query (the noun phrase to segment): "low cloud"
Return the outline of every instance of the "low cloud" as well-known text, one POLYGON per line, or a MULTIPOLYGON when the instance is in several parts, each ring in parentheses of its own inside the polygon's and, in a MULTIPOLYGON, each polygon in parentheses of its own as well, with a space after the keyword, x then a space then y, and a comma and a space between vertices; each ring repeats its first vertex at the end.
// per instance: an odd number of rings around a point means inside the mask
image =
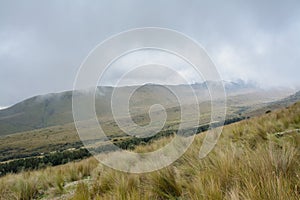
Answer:
MULTIPOLYGON (((244 2, 238 1, 202 1, 194 0, 190 1, 170 0, 163 1, 157 0, 150 1, 126 0, 116 2, 108 0, 82 2, 84 1, 65 1, 55 0, 46 2, 35 0, 21 1, 17 3, 8 0, 0 2, 0 105, 11 105, 31 96, 72 89, 75 77, 80 65, 91 49, 104 40, 114 34, 133 28, 150 26, 163 27, 177 30, 189 36, 201 44, 206 50, 215 63, 223 79, 228 80, 242 79, 258 82, 262 87, 279 86, 299 86, 300 40, 300 1, 294 0, 270 2, 257 0, 244 2)), ((186 69, 179 69, 179 72, 193 79, 193 73, 186 69)), ((119 72, 117 68, 111 76, 116 78, 119 72)))

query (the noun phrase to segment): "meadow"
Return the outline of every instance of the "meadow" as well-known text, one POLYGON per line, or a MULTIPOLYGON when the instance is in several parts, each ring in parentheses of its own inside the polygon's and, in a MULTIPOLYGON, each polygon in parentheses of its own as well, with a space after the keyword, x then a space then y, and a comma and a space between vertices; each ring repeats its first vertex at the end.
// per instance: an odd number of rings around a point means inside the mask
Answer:
MULTIPOLYGON (((80 200, 89 199, 207 199, 215 200, 220 199, 229 199, 233 200, 244 199, 258 200, 265 199, 300 199, 300 136, 299 132, 300 126, 300 102, 286 108, 270 112, 264 115, 225 126, 221 137, 213 151, 203 159, 199 159, 199 150, 206 133, 197 135, 195 141, 186 153, 170 166, 155 172, 143 174, 130 174, 113 170, 100 164, 93 157, 79 161, 35 171, 25 171, 18 174, 10 174, 0 178, 0 199, 76 199, 80 200)), ((160 148, 169 142, 173 137, 165 137, 150 143, 137 146, 133 151, 140 152, 148 152, 160 148)))

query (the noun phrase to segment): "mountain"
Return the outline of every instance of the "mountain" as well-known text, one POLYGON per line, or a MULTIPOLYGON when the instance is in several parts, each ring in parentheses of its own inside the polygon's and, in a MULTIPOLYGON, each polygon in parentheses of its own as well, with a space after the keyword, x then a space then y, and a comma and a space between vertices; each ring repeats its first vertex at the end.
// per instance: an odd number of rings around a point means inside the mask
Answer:
MULTIPOLYGON (((252 91, 256 91, 260 88, 257 85, 251 82, 249 82, 249 83, 242 80, 238 80, 236 81, 223 81, 221 82, 223 84, 225 91, 231 95, 232 95, 235 93, 241 94, 242 93, 248 93, 252 91)), ((216 85, 221 83, 219 82, 217 81, 204 81, 206 82, 192 84, 192 87, 195 88, 208 88, 209 86, 213 87, 216 85)))
POLYGON ((264 113, 269 112, 276 109, 281 109, 289 106, 295 103, 300 101, 300 91, 299 91, 295 93, 279 100, 278 100, 271 102, 265 103, 260 105, 260 107, 251 111, 247 113, 249 117, 250 116, 254 116, 264 114, 264 113))
POLYGON ((283 99, 276 102, 273 103, 275 104, 283 104, 287 106, 289 105, 297 102, 300 101, 300 91, 296 92, 295 94, 291 95, 288 97, 283 99))
MULTIPOLYGON (((6 109, 0 111, 0 136, 10 135, 9 134, 65 124, 73 122, 72 109, 72 90, 67 92, 55 93, 32 97, 6 109)), ((177 93, 184 96, 184 103, 187 105, 193 103, 193 94, 190 90, 190 85, 175 85, 163 86, 152 84, 147 84, 142 86, 129 86, 117 88, 121 95, 127 95, 133 89, 137 89, 130 99, 130 111, 132 115, 137 115, 143 113, 147 113, 151 105, 156 104, 160 104, 167 108, 172 112, 179 106, 176 98, 166 87, 170 88, 177 93)), ((267 93, 256 87, 242 82, 224 82, 229 104, 237 109, 243 109, 242 106, 249 106, 258 102, 271 101, 287 96, 288 91, 272 92, 267 93)), ((97 88, 95 104, 97 115, 102 121, 112 120, 111 105, 111 98, 114 88, 106 86, 97 88)), ((201 83, 197 83, 192 85, 199 102, 210 101, 210 96, 206 86, 219 83, 211 81, 201 83)), ((83 91, 80 95, 84 95, 83 91)))
POLYGON ((65 92, 63 93, 53 94, 49 94, 41 96, 37 96, 30 98, 4 110, 0 110, 0 134, 3 135, 16 132, 36 129, 57 124, 62 124, 71 121, 71 104, 72 92, 65 92))

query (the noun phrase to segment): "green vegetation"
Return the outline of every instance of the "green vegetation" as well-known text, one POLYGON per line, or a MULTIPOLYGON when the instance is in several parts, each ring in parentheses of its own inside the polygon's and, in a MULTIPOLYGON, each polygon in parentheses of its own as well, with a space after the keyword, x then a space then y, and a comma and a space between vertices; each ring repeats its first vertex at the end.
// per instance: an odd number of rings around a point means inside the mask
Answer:
POLYGON ((0 163, 0 176, 2 176, 8 173, 15 173, 20 172, 26 170, 31 170, 43 168, 47 166, 54 166, 63 164, 76 160, 84 159, 92 155, 85 149, 80 149, 76 150, 59 152, 52 153, 41 156, 14 160, 2 163, 0 163))
MULTIPOLYGON (((223 199, 249 199, 253 200, 272 199, 300 199, 300 135, 298 131, 300 127, 300 102, 285 109, 272 112, 261 116, 225 126, 222 136, 213 151, 206 158, 199 160, 198 153, 205 134, 199 134, 190 148, 182 157, 170 166, 157 172, 142 174, 130 174, 116 171, 98 164, 96 160, 92 158, 55 167, 48 167, 41 170, 16 174, 10 174, 0 178, 0 196, 4 199, 31 199, 35 198, 48 199, 59 197, 66 199, 210 199, 214 200, 223 199)), ((173 138, 169 136, 154 141, 148 145, 144 144, 136 147, 133 151, 140 152, 148 152, 161 147, 168 143, 173 138)))

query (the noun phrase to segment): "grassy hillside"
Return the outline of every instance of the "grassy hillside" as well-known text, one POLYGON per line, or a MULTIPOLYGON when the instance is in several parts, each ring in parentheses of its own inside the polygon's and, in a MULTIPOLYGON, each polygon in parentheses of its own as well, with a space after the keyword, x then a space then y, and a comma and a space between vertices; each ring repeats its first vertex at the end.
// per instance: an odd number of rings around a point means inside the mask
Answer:
MULTIPOLYGON (((66 110, 68 104, 71 103, 71 93, 66 92, 59 95, 50 95, 42 98, 52 100, 48 105, 48 111, 57 107, 62 111, 58 112, 56 111, 50 116, 46 116, 48 127, 8 135, 4 137, 0 137, 0 162, 12 159, 36 156, 54 151, 63 151, 72 148, 79 148, 81 144, 73 123, 65 123, 71 119, 71 111, 66 110), (50 126, 51 123, 57 124, 57 120, 63 122, 63 125, 50 126)), ((163 98, 158 102, 154 99, 161 99, 156 96, 148 99, 149 95, 160 90, 163 94, 162 88, 156 88, 155 90, 153 85, 150 86, 146 85, 138 93, 133 96, 132 107, 132 115, 133 121, 140 125, 144 125, 149 123, 148 107, 154 103, 161 103, 167 107, 167 121, 163 130, 176 130, 178 126, 179 120, 180 108, 170 99, 163 98), (147 102, 141 100, 147 98, 147 102)), ((255 116, 266 112, 267 110, 274 109, 274 107, 265 107, 264 101, 270 101, 278 96, 278 94, 274 96, 272 92, 266 96, 263 92, 256 92, 230 96, 227 103, 227 119, 251 116, 255 116)), ((3 114, 1 119, 1 111, 0 114, 0 135, 5 133, 5 127, 10 126, 22 128, 19 123, 21 121, 24 126, 32 125, 31 121, 36 120, 28 115, 33 115, 35 109, 42 108, 45 102, 40 99, 43 97, 37 97, 21 103, 5 111, 6 114, 19 113, 22 109, 26 109, 26 115, 3 119, 3 114)), ((121 142, 129 139, 128 135, 122 132, 111 118, 108 110, 101 113, 107 113, 100 118, 102 127, 111 140, 117 140, 121 142)), ((200 124, 207 124, 210 120, 210 103, 205 101, 200 104, 201 115, 200 124)), ((281 103, 271 103, 279 107, 283 107, 292 102, 287 98, 281 103)), ((107 102, 99 102, 98 107, 102 108, 107 102)), ((176 86, 176 89, 183 90, 184 86, 176 86)), ((300 99, 298 95, 294 95, 293 100, 300 99)), ((109 88, 106 91, 107 95, 110 91, 109 88)), ((187 104, 186 109, 191 109, 187 104)))
MULTIPOLYGON (((0 136, 11 135, 9 134, 44 128, 54 126, 59 126, 73 122, 72 109, 72 91, 66 91, 68 92, 57 93, 38 96, 23 101, 9 108, 0 111, 0 136)), ((292 91, 270 91, 266 92, 256 88, 252 88, 246 85, 230 84, 232 85, 226 87, 226 91, 229 98, 229 107, 246 110, 244 109, 250 107, 255 104, 259 104, 263 102, 279 99, 288 95, 292 91)), ((137 90, 130 100, 130 111, 135 115, 145 113, 151 105, 159 103, 167 108, 176 107, 178 103, 175 96, 170 93, 166 88, 156 85, 144 85, 137 90)), ((113 89, 112 87, 99 87, 96 94, 96 101, 95 106, 98 117, 103 121, 111 120, 112 116, 110 107, 111 97, 113 89)), ((190 91, 188 85, 179 85, 177 86, 168 86, 178 93, 183 95, 185 98, 184 103, 188 105, 193 102, 193 95, 190 91)), ((205 83, 192 85, 198 98, 199 102, 204 102, 210 99, 210 97, 205 83)), ((131 89, 139 86, 124 87, 118 88, 122 95, 128 94, 131 89)))
MULTIPOLYGON (((69 123, 61 126, 56 126, 13 134, 4 137, 0 137, 0 162, 9 160, 42 155, 55 151, 64 151, 73 148, 79 149, 78 148, 82 147, 82 143, 79 138, 73 123, 69 123)), ((101 122, 101 126, 110 140, 123 146, 122 143, 126 143, 134 138, 128 135, 121 130, 114 121, 110 120, 109 121, 101 122)), ((168 116, 165 125, 159 134, 164 134, 170 132, 176 131, 180 122, 179 117, 180 111, 179 107, 174 107, 166 109, 166 111, 168 116)), ((210 120, 210 103, 205 102, 200 104, 201 112, 200 124, 207 124, 210 120)), ((133 121, 140 125, 144 125, 149 123, 149 115, 146 114, 133 115, 133 121)), ((238 120, 243 117, 239 115, 239 107, 235 108, 228 108, 228 119, 232 120, 233 119, 238 120)), ((93 127, 89 127, 89 131, 93 131, 93 127)), ((103 142, 103 146, 105 146, 107 142, 103 142)), ((191 120, 195 120, 192 117, 191 120)), ((188 107, 187 109, 192 109, 188 107)))
MULTIPOLYGON (((63 151, 72 148, 80 148, 82 144, 79 138, 73 123, 66 123, 68 124, 59 125, 11 134, 0 138, 0 162, 18 158, 37 156, 55 151, 63 151)), ((248 105, 252 105, 259 97, 251 98, 247 97, 251 94, 246 94, 244 95, 233 96, 228 99, 227 115, 227 119, 232 119, 246 117, 248 109, 253 109, 258 106, 245 106, 248 105)), ((147 94, 146 97, 150 94, 149 88, 143 88, 142 92, 137 94, 135 103, 133 107, 133 113, 132 118, 134 122, 141 126, 149 123, 149 118, 147 105, 151 105, 156 102, 154 98, 147 99, 149 103, 137 101, 138 100, 143 99, 142 95, 147 94)), ((113 141, 120 143, 130 139, 131 137, 124 133, 110 117, 106 119, 100 118, 101 122, 101 126, 109 138, 113 141)), ((177 130, 180 122, 180 107, 176 106, 172 107, 166 104, 167 101, 160 101, 160 103, 167 107, 166 111, 168 116, 162 132, 172 130, 177 130)), ((201 115, 200 120, 200 124, 207 124, 210 120, 210 102, 202 102, 200 105, 201 115)), ((192 109, 192 107, 186 104, 183 109, 192 109)), ((195 120, 197 119, 190 116, 191 120, 195 120)), ((90 131, 92 131, 94 127, 90 127, 90 131)))
MULTIPOLYGON (((140 175, 118 172, 98 164, 96 160, 92 158, 56 167, 49 167, 43 170, 21 173, 0 178, 0 195, 2 199, 30 199, 34 198, 49 199, 209 199, 213 200, 224 199, 232 200, 243 199, 259 200, 266 199, 300 199, 300 132, 300 102, 287 108, 271 112, 262 116, 225 126, 223 133, 216 147, 206 158, 199 160, 198 153, 205 134, 197 135, 196 139, 190 149, 178 160, 170 166, 160 171, 140 175)), ((149 144, 136 147, 134 151, 139 152, 149 152, 164 146, 171 138, 167 137, 149 144)))
MULTIPOLYGON (((0 113, 0 135, 7 135, 6 129, 11 130, 27 128, 32 125, 40 122, 44 118, 44 122, 48 124, 46 128, 36 128, 32 130, 15 133, 0 138, 0 162, 12 159, 25 157, 36 156, 54 151, 62 151, 71 148, 79 148, 81 144, 73 123, 67 123, 67 121, 72 120, 71 111, 67 109, 71 101, 71 93, 66 92, 61 94, 51 95, 47 97, 36 97, 25 101, 15 106, 0 113), (45 112, 39 110, 45 110, 46 113, 52 113, 51 115, 45 114, 43 117, 39 115, 45 112), (59 120, 63 125, 49 126, 52 124, 57 124, 59 120), (49 102, 47 109, 44 108, 47 101, 49 102), (16 116, 12 113, 22 113, 16 116), (12 125, 12 129, 8 128, 12 125), (55 110, 52 112, 49 110, 55 110), (12 117, 6 117, 12 115, 12 117)), ((177 130, 180 117, 180 107, 166 94, 164 99, 162 88, 156 88, 147 85, 139 90, 133 97, 132 106, 132 117, 134 122, 140 125, 145 125, 149 123, 149 117, 148 112, 149 106, 155 103, 159 103, 165 106, 168 117, 163 131, 168 130, 177 130), (155 95, 149 98, 149 95, 158 91, 161 95, 162 99, 155 95), (147 98, 147 102, 142 100, 147 98)), ((110 111, 102 109, 101 113, 98 109, 99 115, 102 114, 100 118, 102 127, 107 135, 113 140, 119 140, 117 141, 127 140, 129 137, 119 129, 115 122, 111 118, 110 111)), ((252 105, 255 100, 247 98, 247 94, 240 96, 235 96, 231 97, 232 101, 230 101, 227 110, 228 118, 237 118, 249 108, 244 105, 252 105)), ((205 101, 200 104, 201 116, 200 120, 201 124, 207 124, 210 120, 210 103, 205 101)), ((98 108, 107 108, 106 104, 110 104, 106 101, 98 101, 98 108)), ((187 110, 193 108, 188 105, 184 106, 187 110)), ((106 89, 107 96, 112 90, 106 89)), ((190 120, 196 120, 192 116, 190 120)), ((178 89, 182 90, 183 85, 178 89)))

